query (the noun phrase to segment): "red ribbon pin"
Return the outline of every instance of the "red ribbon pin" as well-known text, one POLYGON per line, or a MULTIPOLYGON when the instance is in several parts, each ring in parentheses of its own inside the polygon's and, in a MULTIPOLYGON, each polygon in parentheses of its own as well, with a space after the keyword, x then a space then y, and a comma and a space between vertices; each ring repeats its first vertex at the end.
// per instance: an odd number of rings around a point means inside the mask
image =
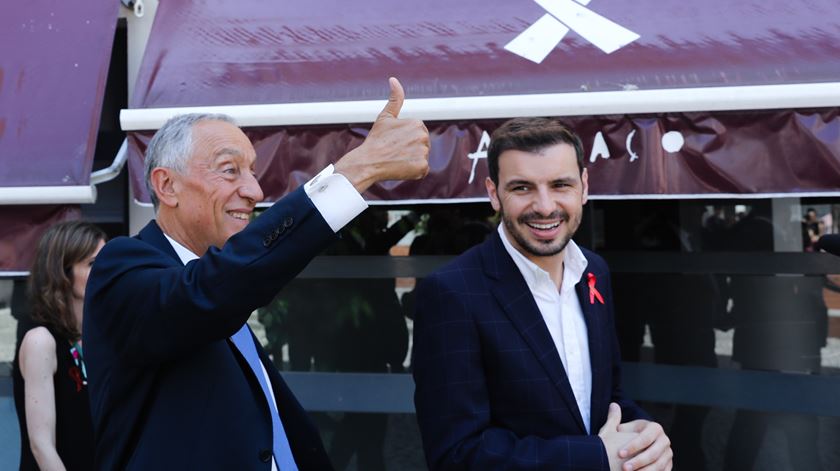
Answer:
POLYGON ((600 292, 596 288, 596 281, 597 281, 596 277, 593 273, 589 272, 587 275, 588 279, 589 292, 590 296, 590 304, 594 304, 596 298, 601 304, 605 303, 603 298, 600 292))
POLYGON ((71 366, 68 370, 68 374, 75 383, 77 392, 81 392, 83 384, 83 380, 79 368, 75 366, 71 366))

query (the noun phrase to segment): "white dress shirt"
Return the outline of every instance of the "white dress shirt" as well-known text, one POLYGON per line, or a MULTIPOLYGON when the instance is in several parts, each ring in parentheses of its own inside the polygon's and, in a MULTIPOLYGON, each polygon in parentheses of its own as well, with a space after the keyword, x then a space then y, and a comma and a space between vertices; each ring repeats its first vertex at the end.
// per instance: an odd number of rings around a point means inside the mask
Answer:
MULTIPOLYGON (((334 232, 338 231, 369 206, 344 175, 334 173, 334 168, 331 164, 308 182, 304 185, 304 189, 316 208, 334 232)), ((184 265, 200 257, 164 233, 167 239, 184 265)), ((277 409, 276 402, 270 380, 265 366, 260 363, 263 375, 266 382, 271 399, 277 409)), ((276 460, 272 457, 272 471, 277 471, 276 460)))
POLYGON ((580 248, 571 239, 565 249, 563 278, 559 292, 548 272, 529 260, 512 245, 508 238, 504 224, 499 224, 498 231, 504 246, 518 268, 534 298, 558 352, 568 378, 587 432, 591 433, 590 426, 592 377, 587 328, 575 287, 584 274, 588 263, 580 248))

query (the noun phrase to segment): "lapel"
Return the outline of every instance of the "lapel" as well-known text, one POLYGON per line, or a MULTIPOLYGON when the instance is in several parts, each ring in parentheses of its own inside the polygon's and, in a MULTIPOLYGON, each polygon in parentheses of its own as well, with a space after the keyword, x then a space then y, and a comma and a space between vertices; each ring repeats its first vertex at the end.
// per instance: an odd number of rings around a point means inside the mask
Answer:
POLYGON ((586 430, 577 404, 559 354, 534 299, 519 270, 505 249, 497 231, 493 231, 491 238, 483 244, 481 251, 485 273, 489 278, 493 294, 514 327, 526 342, 552 381, 575 418, 576 422, 582 433, 586 430))
MULTIPOLYGON (((171 256, 178 265, 184 266, 179 256, 156 222, 152 219, 140 232, 137 237, 171 256)), ((259 381, 256 374, 248 364, 247 361, 240 351, 233 343, 229 337, 226 341, 230 349, 252 384, 258 390, 260 390, 259 381)), ((270 380, 269 374, 269 387, 273 389, 273 384, 270 380)), ((260 358, 260 362, 265 363, 261 353, 260 358)), ((255 338, 249 327, 252 339, 255 338)))
POLYGON ((175 250, 167 239, 155 220, 152 220, 140 231, 137 237, 138 238, 164 252, 171 256, 179 265, 183 265, 175 250))
MULTIPOLYGON (((596 272, 590 259, 587 257, 588 264, 581 280, 574 286, 582 311, 587 329, 589 347, 592 383, 590 401, 590 422, 596 417, 600 417, 603 412, 605 416, 604 406, 609 406, 597 398, 597 392, 603 390, 604 384, 603 332, 598 317, 605 315, 605 305, 601 305, 596 298, 595 304, 590 303, 590 293, 587 274, 591 272, 596 275, 596 289, 598 289, 597 280, 605 280, 605 275, 596 272)), ((591 433, 598 433, 591 423, 590 428, 591 433)))

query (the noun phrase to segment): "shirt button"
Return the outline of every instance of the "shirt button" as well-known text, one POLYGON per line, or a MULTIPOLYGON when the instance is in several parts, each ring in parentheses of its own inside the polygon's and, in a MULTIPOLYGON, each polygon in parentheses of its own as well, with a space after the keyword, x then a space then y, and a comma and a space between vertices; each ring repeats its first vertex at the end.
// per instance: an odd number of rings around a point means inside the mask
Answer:
POLYGON ((272 457, 272 453, 269 449, 264 449, 259 451, 259 457, 260 461, 265 462, 267 462, 266 463, 270 461, 272 457))

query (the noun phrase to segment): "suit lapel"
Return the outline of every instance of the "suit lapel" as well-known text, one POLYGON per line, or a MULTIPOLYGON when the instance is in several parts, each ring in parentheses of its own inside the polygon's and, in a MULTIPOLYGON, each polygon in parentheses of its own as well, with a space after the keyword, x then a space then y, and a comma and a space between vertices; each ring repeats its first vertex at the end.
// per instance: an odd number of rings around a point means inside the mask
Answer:
POLYGON ((483 244, 482 250, 485 272, 490 279, 493 294, 514 327, 523 338, 559 391, 561 396, 573 414, 581 431, 586 432, 582 418, 559 354, 534 299, 519 270, 505 249, 498 233, 494 231, 492 238, 483 244))
MULTIPOLYGON (((598 316, 603 316, 601 305, 596 298, 595 304, 590 303, 590 292, 588 284, 587 275, 592 267, 590 262, 581 280, 576 284, 575 288, 587 328, 592 382, 591 386, 590 407, 590 419, 600 417, 606 404, 596 398, 596 392, 601 391, 604 386, 604 364, 602 343, 604 338, 598 316)), ((590 430, 593 434, 597 432, 590 423, 590 430)))
POLYGON ((167 239, 155 220, 151 220, 140 232, 137 237, 147 243, 163 251, 172 257, 180 264, 182 264, 180 259, 172 245, 167 239))
MULTIPOLYGON (((155 220, 151 220, 138 234, 138 238, 148 243, 170 255, 179 265, 183 266, 183 263, 172 245, 157 224, 155 220)), ((247 361, 240 351, 233 343, 229 337, 226 341, 232 353, 235 357, 254 388, 258 391, 262 388, 259 385, 259 380, 256 376, 256 372, 250 367, 247 361)), ((273 388, 273 383, 268 386, 273 388)), ((259 360, 263 361, 262 356, 259 360)), ((265 396, 261 393, 260 396, 265 396)))

